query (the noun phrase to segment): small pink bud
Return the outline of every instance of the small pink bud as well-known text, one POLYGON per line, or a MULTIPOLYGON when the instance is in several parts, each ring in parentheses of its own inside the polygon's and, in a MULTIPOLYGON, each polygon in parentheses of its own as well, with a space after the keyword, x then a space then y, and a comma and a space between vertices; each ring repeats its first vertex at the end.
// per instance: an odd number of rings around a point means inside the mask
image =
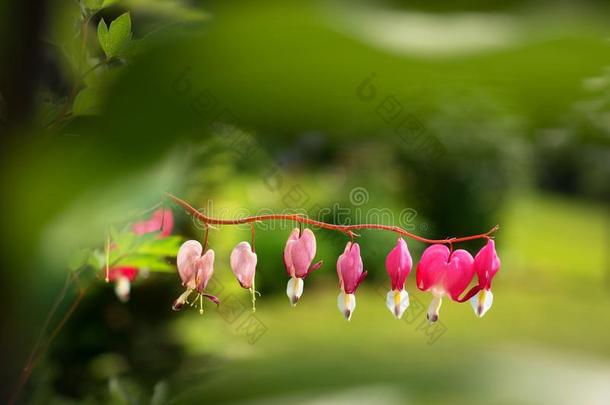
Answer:
POLYGON ((478 279, 478 285, 480 289, 479 293, 473 296, 470 300, 472 306, 475 313, 478 317, 482 317, 491 307, 493 302, 493 295, 491 291, 491 283, 496 274, 499 270, 501 263, 495 249, 495 245, 494 241, 490 239, 487 243, 477 254, 474 259, 473 267, 478 279))
POLYGON ((409 305, 409 296, 404 288, 406 280, 412 268, 412 259, 406 242, 401 238, 399 238, 395 247, 391 250, 386 259, 386 269, 391 281, 391 288, 386 297, 386 305, 395 318, 400 319, 409 305))
POLYGON ((343 254, 338 257, 337 264, 337 271, 341 287, 341 291, 338 297, 338 305, 339 309, 343 314, 345 318, 349 321, 355 309, 356 301, 354 293, 361 282, 363 281, 367 274, 363 269, 362 259, 360 255, 360 249, 357 243, 348 242, 343 254))
POLYGON ((231 268, 241 286, 244 288, 248 289, 252 288, 255 275, 257 260, 257 255, 253 252, 249 242, 243 241, 236 245, 231 254, 230 261, 231 268))
POLYGON ((363 281, 367 274, 367 272, 363 270, 363 264, 358 243, 348 242, 343 254, 339 256, 337 263, 337 271, 342 290, 348 294, 353 294, 361 282, 363 281))
POLYGON ((391 280, 391 288, 398 291, 403 289, 407 278, 410 273, 412 266, 412 259, 406 242, 401 238, 399 238, 396 245, 387 256, 386 261, 386 266, 387 272, 391 280))
POLYGON ((494 240, 489 239, 487 243, 475 256, 473 266, 475 272, 477 275, 480 288, 489 290, 491 287, 491 282, 500 268, 501 262, 496 252, 494 240))

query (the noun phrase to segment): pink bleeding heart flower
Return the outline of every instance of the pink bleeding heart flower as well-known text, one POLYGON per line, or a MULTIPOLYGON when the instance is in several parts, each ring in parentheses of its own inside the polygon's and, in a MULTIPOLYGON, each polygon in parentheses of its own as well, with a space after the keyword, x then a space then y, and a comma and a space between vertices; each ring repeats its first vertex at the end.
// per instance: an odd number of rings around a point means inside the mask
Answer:
POLYGON ((173 227, 174 222, 173 215, 171 210, 162 208, 157 210, 152 214, 151 218, 145 221, 135 223, 132 227, 133 232, 138 235, 141 235, 161 231, 160 236, 165 237, 170 235, 173 227))
POLYGON ((251 291, 252 297, 252 312, 256 311, 255 304, 257 291, 255 291, 255 275, 257 260, 257 256, 248 242, 244 241, 238 244, 233 250, 230 257, 230 262, 231 268, 241 286, 251 291))
POLYGON ((459 296, 469 285, 474 275, 473 258, 467 251, 463 250, 450 251, 448 247, 444 245, 436 244, 429 247, 425 250, 417 267, 416 277, 418 288, 423 291, 431 291, 433 298, 427 313, 428 320, 433 323, 437 321, 443 295, 449 295, 452 300, 460 302, 459 296))
POLYGON ((202 297, 206 297, 218 305, 219 301, 215 296, 205 293, 204 291, 214 271, 214 250, 208 249, 204 254, 202 245, 197 240, 188 240, 182 244, 178 252, 177 259, 177 266, 179 275, 182 281, 182 285, 186 287, 186 291, 175 300, 172 308, 179 311, 187 301, 192 292, 196 292, 198 296, 200 304, 200 313, 203 313, 203 302, 202 297))
POLYGON ((249 242, 244 241, 236 245, 231 254, 230 259, 230 265, 233 272, 241 286, 246 289, 250 289, 253 288, 257 259, 257 255, 253 252, 249 242))
MULTIPOLYGON (((173 228, 174 221, 171 209, 162 209, 155 210, 149 219, 135 223, 132 227, 132 232, 137 235, 141 235, 161 231, 158 237, 163 238, 169 236, 173 228)), ((132 266, 118 266, 120 267, 109 268, 107 276, 107 281, 115 283, 115 293, 121 302, 127 302, 130 296, 131 284, 140 273, 140 269, 132 266)), ((116 248, 116 245, 111 245, 110 250, 116 248)))
POLYGON ((495 249, 495 242, 490 238, 487 243, 475 256, 473 267, 478 279, 478 286, 480 291, 469 300, 477 317, 481 317, 491 308, 493 301, 493 295, 491 291, 491 282, 500 268, 501 263, 495 249))
POLYGON ((321 267, 322 261, 316 263, 311 265, 316 253, 316 241, 315 236, 310 229, 304 229, 302 233, 299 228, 295 228, 291 233, 286 243, 284 251, 284 263, 286 271, 291 278, 288 282, 286 292, 292 306, 295 306, 303 293, 304 280, 311 272, 321 267))
POLYGON ((395 247, 391 250, 386 259, 386 268, 391 281, 391 288, 386 297, 386 304, 389 309, 397 319, 401 318, 404 312, 409 305, 409 297, 408 292, 404 288, 406 280, 412 269, 412 259, 406 242, 401 238, 399 238, 395 247))
POLYGON ((363 264, 358 243, 348 242, 342 255, 340 255, 337 261, 337 271, 340 282, 341 291, 337 301, 339 309, 349 322, 356 306, 355 292, 360 283, 363 281, 367 274, 363 269, 363 264))

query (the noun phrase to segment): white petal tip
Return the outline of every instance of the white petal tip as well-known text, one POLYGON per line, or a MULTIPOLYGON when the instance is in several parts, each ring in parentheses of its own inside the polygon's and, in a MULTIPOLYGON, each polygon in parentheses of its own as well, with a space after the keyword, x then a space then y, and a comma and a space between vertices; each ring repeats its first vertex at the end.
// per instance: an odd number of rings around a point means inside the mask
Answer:
POLYGON ((344 292, 340 292, 337 298, 337 304, 340 311, 342 313, 346 320, 350 321, 356 306, 356 300, 354 294, 345 294, 344 292))
POLYGON ((287 285, 286 293, 288 297, 292 307, 295 307, 303 292, 303 288, 304 284, 303 279, 295 277, 291 277, 288 282, 287 285))
POLYGON ((410 303, 408 293, 403 289, 399 291, 390 290, 386 297, 386 306, 396 319, 401 319, 405 311, 408 307, 410 303))
POLYGON ((483 290, 477 294, 470 299, 470 302, 476 317, 482 318, 485 314, 491 307, 493 302, 493 293, 489 290, 483 290))
POLYGON ((125 303, 129 301, 130 291, 130 282, 128 278, 124 277, 119 277, 115 285, 115 293, 118 298, 121 302, 125 303))
POLYGON ((439 318, 439 314, 440 308, 442 304, 442 296, 440 295, 433 294, 433 298, 430 304, 426 315, 428 320, 430 324, 437 322, 439 318))

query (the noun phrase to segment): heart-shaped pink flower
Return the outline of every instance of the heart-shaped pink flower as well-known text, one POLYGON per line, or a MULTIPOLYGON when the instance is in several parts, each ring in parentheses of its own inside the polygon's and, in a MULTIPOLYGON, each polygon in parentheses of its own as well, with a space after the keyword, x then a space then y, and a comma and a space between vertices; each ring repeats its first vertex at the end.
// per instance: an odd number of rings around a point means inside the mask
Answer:
POLYGON ((301 232, 299 228, 295 228, 291 233, 286 243, 283 256, 286 272, 292 277, 288 282, 286 292, 292 305, 295 306, 303 293, 304 280, 311 272, 321 267, 322 261, 316 263, 311 265, 316 253, 316 241, 315 236, 311 230, 306 228, 301 232))
POLYGON ((287 241, 284 251, 284 262, 287 273, 292 277, 306 278, 310 272, 319 268, 320 262, 313 266, 311 264, 316 253, 316 241, 315 236, 311 230, 307 228, 302 232, 296 227, 291 233, 287 241))
POLYGON ((254 280, 257 261, 257 255, 253 252, 249 243, 245 241, 238 243, 233 250, 230 257, 230 262, 231 268, 238 281, 243 288, 249 289, 253 287, 254 280))
MULTIPOLYGON (((197 240, 188 240, 182 244, 178 252, 177 259, 177 268, 183 285, 187 290, 174 302, 173 309, 178 311, 186 303, 189 296, 195 290, 201 298, 205 296, 217 304, 219 303, 218 299, 212 295, 203 292, 213 274, 214 258, 214 251, 210 248, 203 254, 203 247, 197 240)), ((200 302, 200 313, 204 311, 200 302)))
POLYGON ((469 285, 474 275, 473 258, 467 251, 463 250, 450 251, 448 247, 444 245, 436 244, 429 247, 425 250, 417 267, 416 278, 418 288, 423 291, 430 291, 434 297, 432 302, 428 311, 428 318, 431 322, 435 322, 438 318, 438 311, 442 302, 442 297, 447 294, 455 301, 459 301, 459 296, 469 285))

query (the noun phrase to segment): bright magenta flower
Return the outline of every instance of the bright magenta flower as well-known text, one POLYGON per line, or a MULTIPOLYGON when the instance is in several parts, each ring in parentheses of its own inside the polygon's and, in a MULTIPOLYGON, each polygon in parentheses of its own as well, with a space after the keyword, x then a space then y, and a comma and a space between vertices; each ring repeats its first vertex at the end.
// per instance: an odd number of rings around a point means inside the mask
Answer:
POLYGON ((306 228, 301 234, 300 228, 295 228, 290 235, 286 243, 283 256, 286 271, 291 278, 288 282, 286 292, 292 305, 295 306, 303 293, 304 280, 311 272, 321 267, 322 260, 313 265, 311 265, 316 253, 316 241, 315 236, 311 230, 306 228))
POLYGON ((348 242, 343 254, 338 257, 337 264, 337 271, 340 282, 341 291, 338 297, 338 306, 340 311, 344 314, 345 318, 349 321, 355 309, 356 301, 354 293, 361 282, 363 281, 367 274, 363 269, 363 264, 358 243, 348 242))
POLYGON ((257 255, 253 252, 249 242, 244 241, 236 245, 231 254, 230 259, 230 266, 238 281, 243 288, 249 289, 253 287, 254 280, 257 261, 257 255))
POLYGON ((401 238, 399 238, 395 247, 391 250, 386 259, 386 268, 391 281, 391 288, 386 297, 386 304, 388 308, 394 315, 397 319, 401 318, 404 312, 409 305, 409 296, 407 292, 404 288, 406 280, 412 269, 412 259, 406 242, 401 238))
POLYGON ((501 263, 495 249, 495 245, 494 241, 490 239, 487 243, 475 256, 473 266, 478 278, 478 286, 480 289, 479 293, 474 296, 470 299, 471 304, 475 313, 478 317, 482 317, 490 308, 493 302, 493 295, 491 291, 491 284, 492 280, 500 268, 501 263))
POLYGON ((178 252, 177 259, 177 267, 182 283, 187 289, 179 298, 174 301, 173 310, 180 310, 187 301, 192 292, 196 291, 200 300, 200 313, 203 313, 202 296, 207 297, 218 305, 220 301, 212 295, 203 292, 213 274, 214 258, 214 251, 210 248, 203 254, 203 247, 198 241, 192 240, 188 240, 182 244, 178 252))
POLYGON ((430 322, 437 322, 443 295, 449 295, 453 301, 459 301, 459 296, 468 286, 474 275, 473 258, 466 250, 458 250, 451 252, 447 246, 436 244, 429 247, 425 250, 417 267, 417 272, 416 276, 418 288, 423 291, 430 291, 433 295, 433 299, 428 310, 427 315, 430 322))

